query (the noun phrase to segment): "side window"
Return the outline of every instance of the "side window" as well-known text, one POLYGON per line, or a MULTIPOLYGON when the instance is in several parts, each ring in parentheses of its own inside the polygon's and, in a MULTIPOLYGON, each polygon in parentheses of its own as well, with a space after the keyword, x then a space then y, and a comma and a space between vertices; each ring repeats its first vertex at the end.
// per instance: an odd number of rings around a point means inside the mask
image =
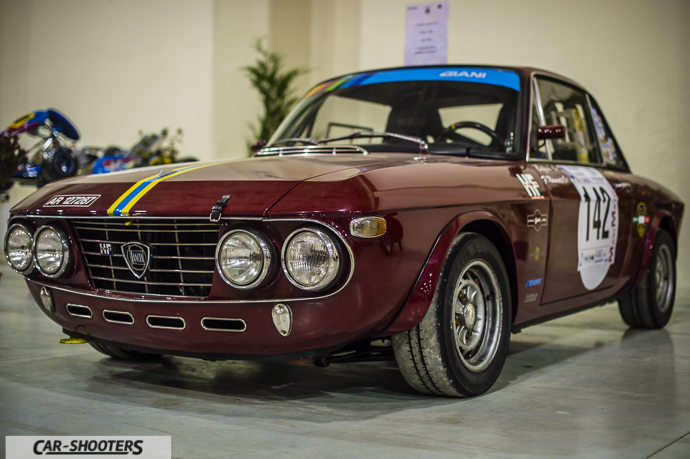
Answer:
POLYGON ((610 165, 620 169, 627 169, 627 165, 622 155, 610 129, 596 101, 590 98, 591 106, 592 118, 604 165, 610 165))
MULTIPOLYGON (((565 125, 565 138, 559 139, 547 140, 542 150, 537 146, 533 157, 544 157, 558 161, 568 161, 586 164, 597 164, 601 162, 599 156, 588 107, 588 102, 585 93, 567 85, 544 79, 536 78, 540 106, 541 110, 537 110, 539 125, 565 125)), ((536 141, 536 126, 533 125, 533 136, 536 141)))

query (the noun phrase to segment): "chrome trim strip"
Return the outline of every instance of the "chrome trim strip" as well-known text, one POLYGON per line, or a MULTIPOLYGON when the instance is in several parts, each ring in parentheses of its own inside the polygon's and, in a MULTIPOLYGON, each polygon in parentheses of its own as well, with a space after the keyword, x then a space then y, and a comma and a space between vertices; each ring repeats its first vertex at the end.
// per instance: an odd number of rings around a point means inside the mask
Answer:
POLYGON ((200 322, 203 329, 209 331, 227 332, 234 333, 241 333, 247 330, 247 326, 245 321, 241 319, 231 318, 207 317, 203 317, 200 322), (204 324, 204 320, 213 320, 226 321, 241 322, 244 327, 242 330, 237 330, 219 329, 206 327, 204 324))
POLYGON ((87 306, 70 303, 68 303, 65 308, 69 315, 76 317, 91 319, 93 318, 93 313, 90 307, 87 306), (87 309, 88 310, 90 314, 88 315, 74 313, 70 311, 70 307, 74 307, 87 309))
POLYGON ((127 325, 134 325, 135 321, 134 318, 131 313, 123 311, 109 310, 106 309, 102 311, 102 314, 103 318, 106 322, 127 325), (131 318, 131 322, 127 322, 109 319, 106 317, 106 313, 110 313, 126 315, 130 317, 131 318))
POLYGON ((159 329, 166 329, 178 331, 186 330, 187 325, 186 321, 182 317, 176 316, 167 316, 151 315, 146 316, 146 323, 150 328, 159 329), (176 320, 180 320, 184 326, 182 328, 176 327, 169 327, 152 325, 149 321, 150 318, 171 319, 176 320))
MULTIPOLYGON (((107 228, 107 231, 124 232, 131 232, 152 233, 174 233, 178 232, 191 233, 209 233, 218 234, 218 228, 216 224, 215 227, 207 230, 186 230, 182 228, 178 231, 174 230, 152 229, 133 229, 132 227, 120 228, 107 228)), ((74 228, 78 230, 89 231, 104 231, 106 228, 102 227, 90 227, 76 226, 75 224, 74 228)), ((157 225, 160 226, 170 226, 168 225, 157 225)), ((151 224, 146 226, 152 226, 151 224)), ((102 242, 101 240, 96 242, 102 242)), ((105 241, 108 242, 113 242, 111 241, 105 241)))
MULTIPOLYGON (((197 297, 186 297, 187 301, 182 297, 176 297, 173 295, 159 295, 165 298, 181 298, 178 300, 168 300, 177 303, 227 304, 248 304, 289 302, 302 301, 314 301, 326 299, 337 294, 349 285, 355 271, 355 264, 354 255, 351 247, 341 232, 331 225, 322 221, 309 218, 258 218, 257 220, 268 222, 292 221, 313 223, 324 226, 331 230, 340 240, 348 252, 350 260, 350 272, 342 287, 335 291, 326 295, 311 297, 283 298, 281 299, 271 298, 256 300, 207 300, 197 297), (198 299, 191 301, 194 298, 198 299)), ((68 289, 38 282, 31 279, 26 280, 40 286, 44 286, 58 290, 92 297, 116 301, 120 301, 140 303, 161 303, 161 299, 131 298, 122 298, 99 295, 89 292, 80 292, 73 289, 68 289)), ((231 217, 230 220, 240 220, 243 218, 237 217, 231 217)), ((65 219, 74 219, 77 217, 70 217, 64 216, 65 219)), ((120 217, 102 217, 105 218, 116 219, 120 217)), ((29 216, 21 217, 17 216, 16 218, 29 218, 29 216)), ((173 218, 167 218, 169 221, 173 218)))
POLYGON ((100 253, 84 251, 81 251, 82 254, 85 255, 105 256, 113 257, 117 257, 124 258, 124 256, 120 253, 114 253, 111 255, 105 255, 100 253))
MULTIPOLYGON (((155 246, 215 246, 217 243, 151 243, 148 245, 155 246)), ((127 243, 122 243, 105 240, 92 239, 84 238, 80 238, 80 241, 86 242, 97 243, 104 243, 119 244, 123 245, 127 243)), ((109 229, 106 231, 110 231, 109 229)))
POLYGON ((177 282, 173 283, 153 282, 144 281, 136 280, 127 280, 110 278, 95 276, 89 277, 92 279, 108 281, 119 283, 128 284, 154 285, 165 286, 178 286, 180 285, 198 287, 207 287, 212 286, 212 284, 194 283, 184 283, 184 284, 177 282))

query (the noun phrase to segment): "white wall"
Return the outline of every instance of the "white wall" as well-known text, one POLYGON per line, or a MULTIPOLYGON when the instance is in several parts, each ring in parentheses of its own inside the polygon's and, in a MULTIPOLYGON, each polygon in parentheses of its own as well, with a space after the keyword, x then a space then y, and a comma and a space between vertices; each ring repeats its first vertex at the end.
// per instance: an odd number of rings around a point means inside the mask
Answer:
MULTIPOLYGON (((81 130, 85 144, 134 143, 138 129, 153 131, 166 126, 186 130, 182 153, 205 159, 244 156, 249 127, 260 111, 259 101, 240 69, 257 58, 249 46, 256 38, 265 37, 268 45, 286 55, 288 66, 309 66, 313 71, 298 81, 299 92, 328 77, 357 70, 403 65, 405 8, 410 0, 0 0, 0 126, 30 110, 54 106, 68 114, 81 130)), ((690 205, 690 150, 690 2, 686 0, 462 0, 450 0, 449 62, 538 66, 563 74, 581 83, 597 97, 634 172, 668 185, 690 205)), ((683 226, 679 257, 679 280, 684 296, 690 297, 690 220, 683 226)))
POLYGON ((138 138, 138 130, 153 132, 165 127, 185 129, 183 154, 208 156, 211 146, 211 109, 213 30, 213 4, 211 0, 4 0, 2 4, 2 66, 0 70, 0 125, 5 126, 18 116, 31 110, 56 107, 73 120, 83 136, 82 144, 131 146, 138 138))
POLYGON ((246 143, 251 137, 249 124, 254 123, 262 109, 260 101, 241 68, 252 64, 258 56, 251 47, 256 39, 269 37, 269 0, 215 0, 214 5, 213 73, 212 106, 213 144, 211 150, 195 155, 205 159, 240 158, 247 155, 246 143))
MULTIPOLYGON (((690 206, 690 34, 690 3, 686 0, 580 0, 576 2, 548 0, 450 0, 449 43, 449 62, 533 66, 557 72, 577 81, 590 91, 599 102, 633 171, 670 187, 690 206)), ((361 69, 402 65, 405 15, 406 0, 366 0, 361 3, 360 65, 361 69)), ((682 295, 690 298, 690 221, 685 221, 679 244, 678 279, 682 295)))

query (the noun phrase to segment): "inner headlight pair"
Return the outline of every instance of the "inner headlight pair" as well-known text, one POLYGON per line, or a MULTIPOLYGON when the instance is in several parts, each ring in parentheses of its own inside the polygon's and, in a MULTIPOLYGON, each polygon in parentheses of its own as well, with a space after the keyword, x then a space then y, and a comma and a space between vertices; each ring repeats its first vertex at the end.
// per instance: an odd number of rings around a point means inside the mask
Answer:
MULTIPOLYGON (((287 238, 282 255, 282 267, 291 283, 301 289, 311 291, 324 290, 332 284, 339 272, 341 256, 337 245, 330 235, 320 230, 311 228, 303 228, 295 231, 287 238)), ((225 280, 236 288, 248 289, 262 286, 273 267, 274 254, 273 245, 266 237, 257 231, 248 229, 236 229, 225 234, 218 245, 217 258, 219 269, 225 280)))
POLYGON ((5 240, 5 254, 9 265, 16 271, 27 276, 36 267, 40 273, 47 277, 54 278, 60 277, 68 269, 70 262, 70 253, 68 241, 63 232, 50 226, 41 226, 33 236, 28 227, 21 224, 12 224, 8 230, 5 240))

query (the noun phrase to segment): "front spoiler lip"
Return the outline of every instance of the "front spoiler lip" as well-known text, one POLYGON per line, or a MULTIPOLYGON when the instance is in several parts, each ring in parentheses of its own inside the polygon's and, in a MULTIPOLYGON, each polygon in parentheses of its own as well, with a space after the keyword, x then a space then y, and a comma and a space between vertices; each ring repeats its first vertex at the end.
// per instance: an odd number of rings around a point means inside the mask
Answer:
POLYGON ((73 338, 78 338, 123 349, 129 351, 135 351, 143 353, 159 355, 170 355, 180 357, 195 358, 210 361, 242 360, 259 361, 279 361, 321 357, 330 355, 350 344, 349 342, 325 348, 318 349, 294 353, 275 355, 256 355, 212 353, 201 353, 173 350, 150 348, 122 343, 106 340, 63 328, 63 333, 73 338))

